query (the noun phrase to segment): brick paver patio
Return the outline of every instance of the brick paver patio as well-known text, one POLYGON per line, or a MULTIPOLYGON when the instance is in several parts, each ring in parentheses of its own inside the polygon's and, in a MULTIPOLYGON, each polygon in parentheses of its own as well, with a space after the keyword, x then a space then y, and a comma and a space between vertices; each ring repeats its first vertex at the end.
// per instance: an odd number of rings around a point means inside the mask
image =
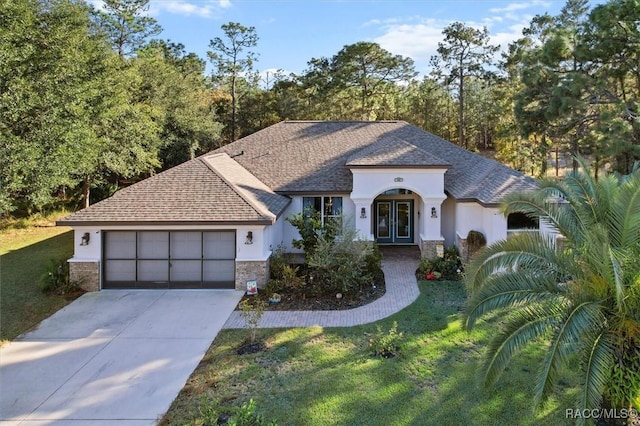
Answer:
MULTIPOLYGON (((401 310, 416 300, 419 294, 419 290, 415 276, 415 272, 419 263, 419 250, 415 247, 382 247, 383 259, 382 266, 385 276, 386 292, 382 297, 367 305, 347 310, 319 311, 266 311, 260 321, 259 328, 283 328, 316 326, 329 327, 336 327, 353 326, 373 322, 387 317, 401 310)), ((238 311, 234 311, 226 322, 223 328, 244 328, 245 322, 238 311)))

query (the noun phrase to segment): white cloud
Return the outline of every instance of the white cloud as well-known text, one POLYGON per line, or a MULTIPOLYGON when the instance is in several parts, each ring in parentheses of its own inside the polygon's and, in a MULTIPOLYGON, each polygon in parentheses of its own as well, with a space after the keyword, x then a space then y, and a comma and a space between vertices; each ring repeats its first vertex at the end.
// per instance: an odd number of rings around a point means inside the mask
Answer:
POLYGON ((449 23, 433 20, 435 19, 426 19, 421 22, 414 24, 388 24, 383 26, 384 33, 373 40, 383 48, 395 54, 411 57, 416 63, 428 61, 432 55, 437 54, 438 43, 443 40, 442 29, 449 23))
POLYGON ((548 7, 550 2, 542 1, 530 1, 532 2, 520 3, 510 3, 504 7, 498 8, 491 8, 488 10, 492 13, 508 13, 528 9, 530 8, 543 6, 548 7))
POLYGON ((230 8, 232 5, 230 0, 200 0, 196 1, 182 0, 151 0, 150 3, 151 8, 150 11, 153 15, 157 15, 162 12, 166 12, 172 14, 187 16, 195 16, 203 18, 210 18, 216 16, 220 10, 230 8))

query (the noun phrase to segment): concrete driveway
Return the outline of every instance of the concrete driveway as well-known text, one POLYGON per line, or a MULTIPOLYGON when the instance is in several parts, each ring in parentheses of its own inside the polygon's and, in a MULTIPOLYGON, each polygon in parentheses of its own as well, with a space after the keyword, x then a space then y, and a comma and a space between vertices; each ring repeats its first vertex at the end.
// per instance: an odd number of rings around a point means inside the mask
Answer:
POLYGON ((77 426, 88 424, 152 425, 165 413, 242 296, 242 292, 231 290, 113 290, 86 294, 41 323, 37 329, 0 348, 0 422, 4 425, 23 424, 27 425, 66 424, 77 426))

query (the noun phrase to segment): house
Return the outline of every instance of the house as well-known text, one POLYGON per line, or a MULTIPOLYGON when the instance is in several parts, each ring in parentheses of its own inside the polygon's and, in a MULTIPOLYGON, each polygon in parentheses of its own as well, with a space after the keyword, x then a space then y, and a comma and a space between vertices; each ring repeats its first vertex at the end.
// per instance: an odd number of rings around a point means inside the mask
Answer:
POLYGON ((517 191, 528 191, 535 187, 534 180, 497 162, 475 154, 402 121, 352 122, 284 121, 119 191, 111 197, 58 221, 59 225, 71 226, 75 233, 75 253, 69 261, 72 278, 80 281, 86 290, 113 288, 246 288, 247 281, 256 280, 260 287, 268 280, 268 259, 273 249, 281 244, 293 252, 291 241, 298 236, 297 231, 284 219, 311 206, 320 212, 323 220, 342 214, 344 220, 357 229, 360 238, 384 244, 417 244, 425 257, 434 257, 443 246, 456 245, 464 254, 469 230, 481 231, 489 243, 506 238, 512 227, 524 226, 519 220, 509 221, 498 209, 502 196, 517 191))

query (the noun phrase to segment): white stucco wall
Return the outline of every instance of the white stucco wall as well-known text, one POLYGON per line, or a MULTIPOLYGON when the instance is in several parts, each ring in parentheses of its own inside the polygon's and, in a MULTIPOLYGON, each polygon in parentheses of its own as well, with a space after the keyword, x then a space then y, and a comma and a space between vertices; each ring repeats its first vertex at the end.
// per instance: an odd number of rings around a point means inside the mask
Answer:
POLYGON ((441 225, 441 204, 446 198, 444 191, 444 174, 447 169, 425 169, 405 168, 383 169, 356 168, 351 170, 353 174, 353 188, 351 196, 356 211, 355 222, 356 228, 361 236, 373 241, 371 217, 372 217, 371 207, 374 200, 378 195, 385 191, 398 188, 408 189, 418 195, 423 202, 416 202, 415 226, 421 240, 442 240, 441 225), (359 213, 364 207, 368 215, 366 219, 361 219, 359 213), (431 207, 436 207, 437 218, 431 218, 431 207), (417 211, 421 212, 418 219, 417 211))
POLYGON ((442 217, 441 221, 442 229, 442 235, 445 241, 445 247, 449 247, 455 245, 456 241, 456 231, 455 227, 456 213, 456 203, 454 199, 450 197, 446 197, 448 198, 442 203, 441 210, 442 217))
POLYGON ((482 232, 487 240, 487 244, 491 244, 497 241, 507 239, 507 220, 497 207, 484 207, 477 203, 457 203, 455 215, 455 233, 465 240, 470 230, 474 230, 482 232))

